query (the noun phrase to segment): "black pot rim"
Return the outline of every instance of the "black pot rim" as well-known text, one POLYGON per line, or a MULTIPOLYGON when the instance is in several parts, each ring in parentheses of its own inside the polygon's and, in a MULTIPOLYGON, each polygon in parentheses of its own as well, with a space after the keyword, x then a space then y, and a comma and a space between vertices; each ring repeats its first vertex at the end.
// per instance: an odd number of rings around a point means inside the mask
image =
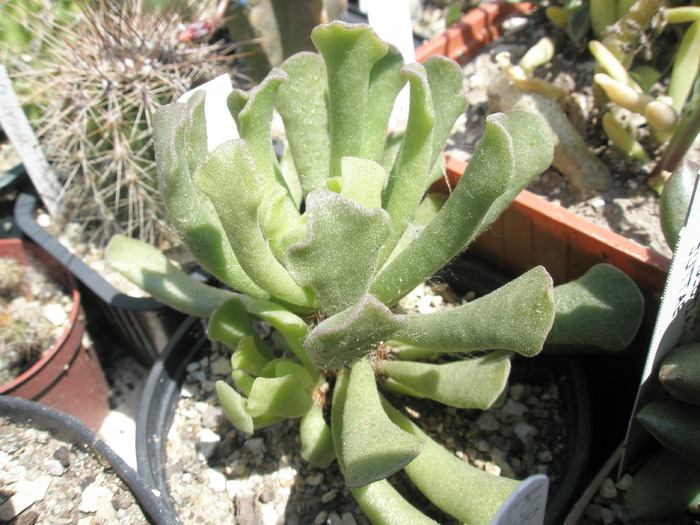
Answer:
MULTIPOLYGON (((164 465, 166 439, 174 414, 173 407, 177 402, 181 386, 185 380, 187 366, 209 343, 204 330, 202 319, 190 316, 174 335, 152 368, 147 379, 138 412, 136 428, 136 447, 138 470, 147 484, 162 494, 164 503, 173 514, 177 513, 169 493, 164 465)), ((559 384, 564 402, 570 402, 567 420, 567 430, 570 437, 564 474, 554 495, 546 506, 545 525, 555 525, 568 509, 577 492, 588 463, 591 447, 591 412, 588 385, 580 364, 575 359, 545 358, 562 379, 559 384)))
POLYGON ((7 396, 0 396, 0 413, 11 420, 16 422, 31 420, 33 426, 53 433, 58 437, 71 442, 83 444, 108 463, 112 469, 129 488, 143 511, 157 525, 170 525, 176 523, 170 516, 158 495, 152 491, 139 474, 99 437, 76 418, 58 410, 25 399, 7 396))
POLYGON ((97 296, 106 303, 119 309, 138 311, 159 310, 167 307, 163 303, 151 297, 134 297, 123 293, 115 288, 104 279, 100 275, 67 249, 56 239, 34 221, 34 212, 38 203, 38 197, 30 191, 25 190, 20 192, 16 199, 14 211, 15 222, 22 232, 46 250, 72 273, 88 288, 97 296))

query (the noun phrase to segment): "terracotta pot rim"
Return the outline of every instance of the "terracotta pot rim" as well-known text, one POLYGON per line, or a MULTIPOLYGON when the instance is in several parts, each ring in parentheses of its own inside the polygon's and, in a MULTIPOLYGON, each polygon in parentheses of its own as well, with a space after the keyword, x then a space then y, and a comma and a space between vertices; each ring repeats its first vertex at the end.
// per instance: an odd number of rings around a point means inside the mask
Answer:
MULTIPOLYGON (((15 389, 50 364, 56 357, 60 350, 66 343, 78 323, 79 316, 82 315, 81 296, 75 277, 68 271, 58 266, 53 270, 45 266, 38 269, 46 273, 54 280, 71 294, 72 306, 67 325, 48 351, 33 365, 11 381, 0 385, 0 395, 15 389), (56 272, 60 273, 62 281, 56 279, 52 274, 56 272)), ((20 246, 23 253, 33 258, 33 252, 39 252, 43 249, 34 243, 18 239, 0 239, 0 257, 8 257, 1 254, 5 246, 20 246)), ((26 266, 32 263, 26 259, 21 261, 26 266)), ((82 344, 75 350, 78 351, 82 349, 82 344)), ((47 256, 50 254, 44 252, 47 256)))

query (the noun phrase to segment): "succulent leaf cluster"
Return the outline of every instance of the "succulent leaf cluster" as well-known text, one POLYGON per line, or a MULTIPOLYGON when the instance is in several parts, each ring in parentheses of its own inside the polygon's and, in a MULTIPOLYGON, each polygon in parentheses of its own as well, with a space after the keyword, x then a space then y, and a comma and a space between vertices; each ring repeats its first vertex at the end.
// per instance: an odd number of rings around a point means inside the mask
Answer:
POLYGON ((233 116, 239 136, 208 151, 204 92, 160 109, 156 115, 156 149, 161 185, 171 227, 200 265, 225 286, 213 287, 188 277, 150 245, 121 236, 113 237, 108 253, 113 266, 158 298, 187 313, 208 318, 208 338, 232 347, 232 381, 216 384, 220 402, 237 428, 248 433, 287 418, 300 418, 301 456, 321 468, 337 460, 347 483, 366 514, 376 523, 433 523, 393 488, 386 478, 402 468, 434 504, 467 523, 488 523, 519 482, 488 474, 456 458, 388 403, 381 390, 428 399, 454 407, 488 409, 506 388, 512 353, 533 356, 541 350, 555 318, 554 285, 544 268, 536 267, 489 295, 446 311, 427 314, 402 314, 393 308, 401 298, 444 266, 491 224, 528 182, 552 162, 552 144, 541 117, 523 110, 489 116, 485 135, 461 179, 448 198, 425 193, 443 171, 441 151, 457 117, 465 110, 459 65, 443 57, 432 57, 422 64, 405 64, 396 48, 379 39, 368 26, 334 22, 316 27, 311 37, 320 53, 302 52, 290 57, 249 92, 233 90, 224 109, 233 116), (395 97, 406 84, 411 92, 406 130, 387 129, 395 97), (278 159, 271 137, 271 123, 276 112, 283 120, 288 148, 278 159), (262 340, 252 321, 264 321, 274 328, 270 341, 262 340))

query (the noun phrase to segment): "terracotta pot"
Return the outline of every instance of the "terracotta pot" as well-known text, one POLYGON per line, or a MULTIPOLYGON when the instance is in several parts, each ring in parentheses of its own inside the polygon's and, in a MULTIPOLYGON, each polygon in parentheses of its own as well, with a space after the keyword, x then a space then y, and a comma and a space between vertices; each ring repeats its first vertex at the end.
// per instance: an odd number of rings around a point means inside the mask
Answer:
MULTIPOLYGON (((519 274, 539 264, 545 265, 557 284, 579 277, 591 266, 599 262, 608 262, 616 266, 633 278, 647 298, 656 302, 664 286, 670 263, 669 259, 633 241, 590 222, 525 190, 517 198, 493 226, 477 240, 477 250, 509 273, 519 274)), ((504 20, 516 15, 526 15, 534 8, 534 4, 527 2, 512 4, 502 1, 486 3, 470 11, 458 22, 449 27, 443 34, 430 40, 416 49, 416 59, 421 62, 433 55, 443 55, 463 63, 474 57, 499 35, 504 20)), ((447 158, 448 181, 453 186, 466 168, 466 163, 453 158, 447 158)), ((445 192, 448 186, 441 180, 433 189, 445 192)))
POLYGON ((75 278, 52 257, 35 244, 17 239, 1 239, 0 244, 0 257, 12 257, 26 265, 33 260, 39 261, 53 279, 64 287, 72 296, 72 308, 67 325, 61 335, 39 361, 12 381, 0 386, 0 394, 32 400, 72 415, 81 420, 86 426, 95 431, 100 427, 108 411, 108 389, 104 373, 98 358, 92 346, 84 346, 83 339, 85 332, 85 317, 81 302, 81 296, 75 278))
POLYGON ((32 191, 24 190, 18 195, 14 209, 14 217, 17 225, 23 233, 64 265, 81 284, 85 293, 84 299, 91 307, 88 314, 91 325, 99 325, 101 329, 116 337, 129 347, 140 361, 147 365, 151 365, 185 316, 151 297, 137 297, 128 295, 118 290, 82 260, 73 254, 47 231, 37 224, 34 213, 38 203, 38 198, 32 191))

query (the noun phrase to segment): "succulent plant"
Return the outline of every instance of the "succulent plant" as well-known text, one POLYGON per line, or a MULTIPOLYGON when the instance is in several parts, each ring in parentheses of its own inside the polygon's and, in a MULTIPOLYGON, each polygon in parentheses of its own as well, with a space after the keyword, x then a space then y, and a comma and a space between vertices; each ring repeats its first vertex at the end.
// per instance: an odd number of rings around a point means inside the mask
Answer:
POLYGON ((687 343, 671 349, 663 358, 660 364, 658 378, 667 396, 661 396, 643 406, 635 416, 642 425, 662 446, 660 450, 655 450, 635 475, 628 491, 626 501, 631 519, 660 519, 677 515, 687 509, 695 514, 700 513, 700 447, 697 437, 700 430, 700 343, 687 343))
POLYGON ((218 44, 178 42, 177 37, 181 16, 177 2, 164 9, 146 10, 140 0, 80 2, 80 10, 58 12, 50 18, 26 12, 33 22, 34 38, 42 43, 27 63, 14 59, 12 69, 17 90, 54 171, 63 185, 60 206, 67 221, 81 224, 92 239, 104 244, 114 233, 122 233, 151 242, 171 239, 164 217, 162 200, 159 195, 152 139, 152 120, 154 111, 200 83, 232 70, 235 56, 218 44))
MULTIPOLYGON (((247 433, 287 418, 300 418, 301 454, 314 465, 325 467, 337 460, 347 483, 366 515, 375 523, 434 523, 400 495, 386 479, 402 468, 428 498, 446 512, 467 523, 489 523, 519 482, 483 472, 452 455, 385 400, 379 388, 457 407, 487 409, 500 397, 507 383, 512 352, 532 357, 541 350, 555 317, 553 281, 543 267, 536 267, 491 293, 462 306, 429 314, 399 314, 392 306, 455 257, 491 223, 531 179, 545 169, 552 161, 552 143, 541 117, 522 110, 488 117, 485 134, 467 169, 449 197, 425 194, 431 183, 443 174, 441 151, 457 117, 466 109, 459 65, 443 57, 431 57, 422 64, 404 64, 397 49, 381 41, 368 26, 335 22, 318 26, 311 35, 319 53, 303 52, 291 56, 249 92, 233 90, 223 111, 232 114, 240 138, 224 141, 208 152, 203 92, 196 93, 187 102, 165 106, 156 113, 156 151, 162 192, 172 228, 202 267, 225 286, 216 287, 194 280, 176 268, 153 246, 122 236, 114 236, 107 251, 111 265, 159 299, 187 313, 208 318, 207 337, 232 347, 232 383, 217 382, 218 397, 235 426, 247 433), (406 130, 387 131, 394 100, 406 83, 411 89, 406 130), (271 121, 276 111, 282 118, 288 147, 278 161, 271 139, 271 121), (272 343, 262 339, 250 322, 263 320, 273 327, 272 343)), ((605 303, 595 290, 596 310, 605 303)))

